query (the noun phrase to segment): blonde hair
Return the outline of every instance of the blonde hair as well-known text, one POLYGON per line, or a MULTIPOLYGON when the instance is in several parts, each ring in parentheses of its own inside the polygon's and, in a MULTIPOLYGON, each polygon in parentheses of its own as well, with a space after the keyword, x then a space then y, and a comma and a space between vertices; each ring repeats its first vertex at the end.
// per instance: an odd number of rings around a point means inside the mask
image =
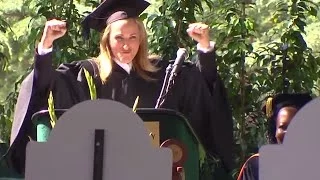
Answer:
MULTIPOLYGON (((133 20, 138 26, 138 27, 140 34, 140 43, 138 51, 132 62, 133 68, 143 79, 148 80, 152 80, 152 78, 148 76, 147 72, 156 72, 158 69, 152 63, 148 56, 147 33, 143 23, 139 20, 135 18, 131 18, 128 20, 133 20)), ((94 60, 98 63, 100 77, 102 82, 106 83, 107 79, 111 73, 112 71, 112 56, 110 47, 109 43, 109 39, 111 28, 111 24, 110 25, 109 23, 105 29, 100 41, 100 55, 94 60)))

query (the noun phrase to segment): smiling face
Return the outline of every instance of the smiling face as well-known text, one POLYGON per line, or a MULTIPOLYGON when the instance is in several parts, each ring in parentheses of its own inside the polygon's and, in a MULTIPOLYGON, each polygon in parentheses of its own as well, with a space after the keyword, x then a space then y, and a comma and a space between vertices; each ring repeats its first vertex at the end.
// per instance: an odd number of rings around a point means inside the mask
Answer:
POLYGON ((111 22, 110 29, 109 40, 109 44, 111 51, 111 55, 113 59, 118 60, 121 62, 126 63, 131 63, 137 54, 140 44, 140 33, 139 28, 136 22, 132 19, 126 19, 122 20, 119 20, 112 23, 111 22))
POLYGON ((285 107, 281 108, 278 114, 276 122, 276 132, 275 136, 277 140, 278 144, 282 144, 283 142, 284 137, 288 127, 292 119, 298 111, 297 108, 293 107, 285 107))

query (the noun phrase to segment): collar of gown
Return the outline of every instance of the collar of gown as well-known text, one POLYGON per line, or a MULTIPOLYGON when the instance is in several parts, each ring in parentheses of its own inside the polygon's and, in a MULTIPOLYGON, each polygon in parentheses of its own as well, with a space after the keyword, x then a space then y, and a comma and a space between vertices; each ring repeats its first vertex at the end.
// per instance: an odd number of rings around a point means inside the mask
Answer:
POLYGON ((131 62, 129 63, 125 63, 121 62, 118 60, 113 60, 122 68, 123 68, 129 75, 132 68, 132 63, 131 62))

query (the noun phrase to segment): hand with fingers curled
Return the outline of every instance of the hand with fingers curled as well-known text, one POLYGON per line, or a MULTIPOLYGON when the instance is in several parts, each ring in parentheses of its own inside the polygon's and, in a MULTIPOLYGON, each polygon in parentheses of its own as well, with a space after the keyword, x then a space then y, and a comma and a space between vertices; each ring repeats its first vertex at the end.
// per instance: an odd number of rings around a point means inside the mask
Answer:
POLYGON ((187 30, 188 35, 193 39, 198 42, 201 48, 209 48, 210 46, 209 28, 210 27, 206 24, 199 22, 194 23, 190 24, 187 30))
POLYGON ((66 21, 62 20, 53 19, 46 22, 43 33, 40 43, 41 43, 43 48, 51 48, 53 44, 54 40, 58 39, 64 36, 65 35, 67 30, 66 21))

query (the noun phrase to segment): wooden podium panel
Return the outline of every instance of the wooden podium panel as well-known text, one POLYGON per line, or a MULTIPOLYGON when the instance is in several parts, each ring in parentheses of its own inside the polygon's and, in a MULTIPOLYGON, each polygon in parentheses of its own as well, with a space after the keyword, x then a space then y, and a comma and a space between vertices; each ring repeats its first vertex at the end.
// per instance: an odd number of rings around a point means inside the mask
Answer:
POLYGON ((159 121, 148 121, 144 122, 144 124, 148 130, 152 145, 155 147, 159 147, 160 145, 160 125, 159 121))
POLYGON ((199 180, 200 175, 199 148, 200 142, 197 137, 190 125, 183 115, 175 111, 166 109, 157 109, 139 108, 135 111, 141 118, 145 123, 150 123, 155 121, 159 122, 160 144, 169 139, 174 139, 182 143, 186 146, 187 152, 187 158, 184 164, 185 178, 187 180, 199 180))

